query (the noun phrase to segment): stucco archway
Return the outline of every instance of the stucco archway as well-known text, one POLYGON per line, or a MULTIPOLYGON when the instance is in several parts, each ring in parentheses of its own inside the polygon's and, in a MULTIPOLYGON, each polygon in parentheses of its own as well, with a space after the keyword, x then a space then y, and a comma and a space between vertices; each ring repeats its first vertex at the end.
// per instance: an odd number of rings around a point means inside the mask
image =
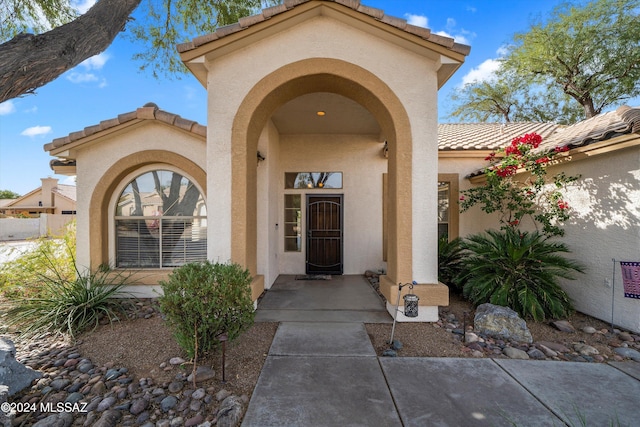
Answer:
MULTIPOLYGON (((194 162, 176 153, 162 150, 145 150, 123 157, 103 174, 92 193, 89 209, 89 220, 90 267, 93 271, 101 265, 110 263, 108 241, 109 243, 109 229, 110 213, 109 207, 114 192, 128 174, 149 164, 168 165, 187 172, 206 195, 206 173, 194 162)), ((161 275, 153 275, 148 272, 141 276, 151 283, 157 283, 157 279, 166 276, 166 272, 161 275)))
POLYGON ((375 117, 389 146, 388 175, 388 251, 387 255, 388 275, 394 281, 410 281, 412 272, 411 189, 412 166, 411 162, 412 140, 409 118, 400 100, 386 84, 374 74, 358 66, 341 60, 326 58, 313 58, 286 65, 264 77, 247 93, 234 118, 231 141, 232 163, 232 231, 231 254, 232 260, 246 266, 255 277, 257 272, 256 187, 256 152, 260 135, 268 119, 279 106, 301 95, 317 92, 330 92, 344 96, 362 105, 375 117))

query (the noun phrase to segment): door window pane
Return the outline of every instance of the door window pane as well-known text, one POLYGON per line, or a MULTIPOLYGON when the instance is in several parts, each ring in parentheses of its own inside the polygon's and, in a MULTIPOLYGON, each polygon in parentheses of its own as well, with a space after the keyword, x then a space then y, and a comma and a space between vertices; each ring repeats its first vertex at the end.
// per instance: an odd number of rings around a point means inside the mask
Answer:
POLYGON ((287 252, 301 252, 301 195, 297 194, 289 194, 285 196, 285 208, 284 217, 285 221, 284 226, 284 250, 287 252))
POLYGON ((316 189, 337 189, 342 188, 342 172, 287 172, 285 175, 285 189, 307 189, 311 188, 316 189))

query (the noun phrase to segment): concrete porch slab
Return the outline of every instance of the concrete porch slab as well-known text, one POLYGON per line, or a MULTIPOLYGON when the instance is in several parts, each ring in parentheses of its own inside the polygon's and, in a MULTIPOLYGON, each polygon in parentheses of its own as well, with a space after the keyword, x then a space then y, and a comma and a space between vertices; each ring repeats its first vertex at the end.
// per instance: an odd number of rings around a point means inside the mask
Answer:
POLYGON ((581 419, 585 419, 586 425, 602 426, 609 425, 638 425, 638 396, 640 396, 640 381, 607 364, 571 362, 523 361, 500 359, 494 361, 546 406, 564 420, 569 425, 583 425, 581 419))
POLYGON ((255 322, 351 322, 374 323, 392 323, 394 319, 385 311, 365 311, 343 310, 273 310, 260 308, 256 311, 255 318, 255 322))
POLYGON ((402 425, 378 363, 378 359, 374 357, 322 357, 268 356, 248 407, 242 425, 243 427, 292 426, 364 426, 386 426, 393 427, 402 425))
POLYGON ((404 426, 529 426, 542 426, 563 425, 560 420, 490 359, 438 358, 380 358, 380 363, 395 401, 404 426))
POLYGON ((320 323, 296 322, 290 323, 286 322, 279 325, 268 355, 286 356, 368 356, 375 357, 376 354, 363 323, 320 323))

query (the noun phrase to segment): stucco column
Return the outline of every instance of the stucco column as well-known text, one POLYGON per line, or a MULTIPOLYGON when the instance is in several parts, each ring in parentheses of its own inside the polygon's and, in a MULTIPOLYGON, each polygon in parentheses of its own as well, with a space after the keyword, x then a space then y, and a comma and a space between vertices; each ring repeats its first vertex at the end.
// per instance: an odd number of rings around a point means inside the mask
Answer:
POLYGON ((231 132, 233 117, 231 113, 232 109, 225 105, 225 99, 214 89, 208 89, 209 96, 208 103, 209 119, 207 130, 207 216, 208 223, 207 236, 207 256, 209 260, 216 262, 226 262, 231 260, 232 218, 232 155, 231 132))
POLYGON ((438 156, 437 143, 437 113, 434 107, 431 113, 421 119, 421 131, 415 133, 412 143, 412 255, 413 262, 412 269, 413 280, 419 283, 437 283, 437 202, 438 198, 437 187, 438 156))

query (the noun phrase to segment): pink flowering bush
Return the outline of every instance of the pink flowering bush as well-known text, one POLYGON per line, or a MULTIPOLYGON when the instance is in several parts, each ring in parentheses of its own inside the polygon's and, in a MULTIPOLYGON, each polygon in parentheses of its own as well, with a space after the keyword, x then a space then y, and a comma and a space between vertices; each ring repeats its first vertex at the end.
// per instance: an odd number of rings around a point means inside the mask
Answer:
POLYGON ((525 217, 531 218, 538 230, 548 237, 564 235, 562 225, 570 216, 571 207, 564 199, 563 193, 567 186, 577 180, 578 176, 570 176, 560 173, 551 177, 547 177, 547 166, 558 161, 558 157, 568 150, 568 147, 556 147, 551 150, 543 150, 539 149, 543 137, 535 133, 530 133, 513 139, 510 145, 490 154, 486 159, 489 163, 484 172, 486 183, 482 186, 463 191, 460 200, 461 212, 465 211, 476 205, 480 205, 482 210, 487 213, 500 212, 499 221, 502 229, 518 228, 525 217))

